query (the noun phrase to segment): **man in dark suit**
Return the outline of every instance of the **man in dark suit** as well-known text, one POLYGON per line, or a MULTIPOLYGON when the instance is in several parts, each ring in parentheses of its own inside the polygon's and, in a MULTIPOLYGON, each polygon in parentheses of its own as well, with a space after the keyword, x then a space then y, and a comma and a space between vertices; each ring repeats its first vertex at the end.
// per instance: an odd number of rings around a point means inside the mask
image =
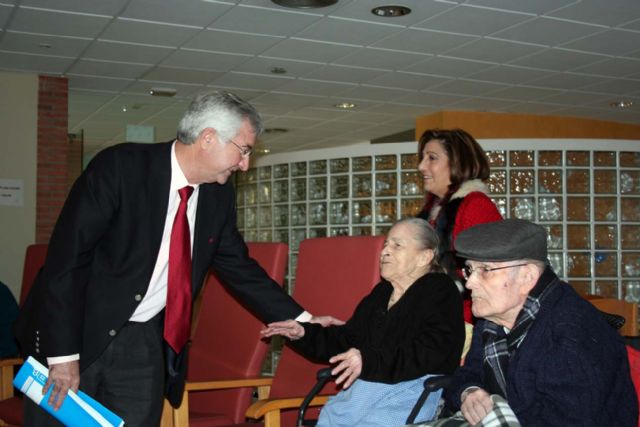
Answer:
MULTIPOLYGON (((49 366, 50 375, 44 390, 53 389, 49 402, 58 407, 69 389, 83 389, 123 418, 127 426, 154 426, 159 424, 163 392, 175 406, 180 403, 186 370, 187 344, 167 345, 163 335, 168 276, 172 274, 169 260, 172 229, 177 211, 182 208, 180 190, 189 185, 191 194, 185 202, 188 221, 187 243, 191 238, 191 295, 196 296, 211 266, 229 285, 235 294, 266 322, 294 318, 310 320, 311 316, 274 283, 248 254, 247 248, 237 229, 234 190, 228 179, 237 170, 246 171, 249 166, 249 156, 262 127, 261 120, 254 107, 230 93, 212 92, 197 97, 188 108, 178 127, 177 141, 159 144, 122 144, 105 149, 94 158, 74 185, 63 208, 50 241, 48 255, 18 321, 17 330, 23 354, 33 356, 49 366)), ((32 426, 56 425, 51 417, 33 403, 27 403, 25 423, 32 426)), ((183 314, 190 319, 191 305, 187 304, 183 314)))

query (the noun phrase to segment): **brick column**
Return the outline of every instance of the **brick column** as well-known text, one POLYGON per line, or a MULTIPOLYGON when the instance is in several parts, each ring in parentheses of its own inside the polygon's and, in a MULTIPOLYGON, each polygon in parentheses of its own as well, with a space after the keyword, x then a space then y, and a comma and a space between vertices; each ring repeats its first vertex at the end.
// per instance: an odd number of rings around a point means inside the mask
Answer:
POLYGON ((36 243, 48 243, 56 220, 59 214, 68 192, 69 159, 70 145, 67 138, 68 124, 68 78, 44 76, 39 76, 38 109, 38 127, 36 217, 36 243))

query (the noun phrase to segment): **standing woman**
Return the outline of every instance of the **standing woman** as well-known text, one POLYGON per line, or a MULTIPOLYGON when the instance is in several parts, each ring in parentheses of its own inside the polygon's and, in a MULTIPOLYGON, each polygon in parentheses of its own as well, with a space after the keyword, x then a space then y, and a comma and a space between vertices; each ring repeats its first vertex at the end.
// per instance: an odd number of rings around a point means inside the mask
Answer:
MULTIPOLYGON (((462 262, 456 258, 455 239, 460 232, 477 224, 501 220, 502 216, 487 194, 488 190, 484 182, 489 178, 490 170, 488 159, 483 149, 471 135, 462 129, 445 130, 432 129, 424 132, 419 141, 419 162, 418 169, 423 175, 426 202, 418 217, 425 219, 434 227, 440 238, 438 253, 441 264, 462 290, 465 281, 461 272, 462 262)), ((464 303, 465 322, 472 323, 471 300, 465 296, 464 303)))

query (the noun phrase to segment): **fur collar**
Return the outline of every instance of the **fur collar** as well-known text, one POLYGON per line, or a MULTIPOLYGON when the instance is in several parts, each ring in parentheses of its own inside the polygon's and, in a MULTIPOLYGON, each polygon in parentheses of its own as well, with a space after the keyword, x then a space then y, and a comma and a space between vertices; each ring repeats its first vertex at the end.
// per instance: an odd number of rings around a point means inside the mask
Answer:
POLYGON ((459 198, 463 198, 469 194, 473 192, 480 192, 488 195, 488 190, 485 184, 481 180, 477 179, 474 179, 464 182, 456 192, 451 196, 450 200, 458 199, 459 198))
MULTIPOLYGON (((455 193, 451 196, 449 200, 460 199, 464 198, 469 194, 473 192, 480 192, 488 195, 488 190, 485 184, 481 180, 477 179, 472 179, 474 180, 465 181, 455 193)), ((431 211, 429 217, 430 221, 434 221, 438 215, 441 209, 441 205, 436 205, 431 211)))

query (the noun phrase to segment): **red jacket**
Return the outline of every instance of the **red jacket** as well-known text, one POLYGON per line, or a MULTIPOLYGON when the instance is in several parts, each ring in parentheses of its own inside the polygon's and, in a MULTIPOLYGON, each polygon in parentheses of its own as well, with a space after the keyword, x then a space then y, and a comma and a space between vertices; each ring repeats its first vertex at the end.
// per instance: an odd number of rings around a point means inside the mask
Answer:
MULTIPOLYGON (((453 225, 450 236, 440 236, 441 239, 450 243, 451 247, 446 249, 455 251, 455 240, 460 232, 466 229, 478 224, 502 220, 503 218, 496 206, 487 194, 487 189, 484 183, 479 180, 471 180, 462 184, 458 190, 450 197, 448 204, 462 198, 462 200, 455 214, 455 218, 450 218, 446 220, 450 223, 453 219, 453 225)), ((429 211, 428 220, 434 227, 440 215, 446 211, 443 206, 437 205, 429 211)), ((473 317, 471 311, 471 301, 468 295, 464 299, 464 316, 466 322, 473 323, 473 317)), ((460 283, 464 283, 462 272, 458 269, 457 274, 460 283)))

